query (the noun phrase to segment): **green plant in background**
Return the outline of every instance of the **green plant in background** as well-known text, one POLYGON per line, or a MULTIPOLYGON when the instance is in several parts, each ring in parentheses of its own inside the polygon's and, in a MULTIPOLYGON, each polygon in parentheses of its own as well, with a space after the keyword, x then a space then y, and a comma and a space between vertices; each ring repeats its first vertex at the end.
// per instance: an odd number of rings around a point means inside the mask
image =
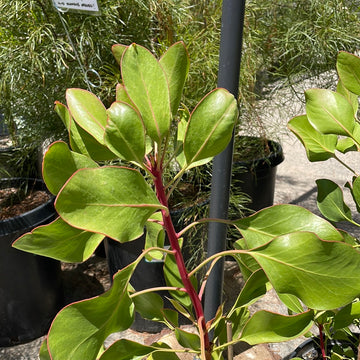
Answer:
POLYGON ((90 257, 105 236, 120 242, 132 241, 143 234, 145 225, 148 238, 144 250, 135 261, 115 274, 110 290, 99 296, 68 305, 56 316, 40 352, 40 359, 73 360, 149 358, 153 359, 178 359, 177 353, 191 353, 203 360, 221 359, 226 348, 242 340, 250 344, 285 341, 307 333, 321 313, 350 304, 360 292, 358 273, 360 266, 360 253, 343 240, 349 238, 325 220, 300 207, 289 205, 278 205, 231 223, 238 229, 240 238, 235 245, 237 249, 216 254, 194 268, 185 267, 181 248, 182 238, 190 228, 217 219, 200 219, 179 231, 175 231, 168 203, 181 178, 189 169, 200 166, 224 149, 230 140, 238 113, 236 99, 224 89, 216 89, 207 94, 187 117, 178 117, 178 108, 189 65, 188 53, 181 42, 170 47, 159 60, 145 48, 136 44, 113 46, 113 52, 121 67, 121 81, 116 90, 116 100, 108 108, 93 94, 85 90, 73 88, 66 91, 66 106, 57 101, 56 108, 69 133, 71 151, 63 141, 57 141, 50 146, 44 157, 43 176, 50 191, 56 195, 55 206, 59 216, 53 223, 40 227, 18 239, 14 244, 16 248, 68 262, 81 262, 90 257), (224 313, 221 305, 214 319, 205 322, 202 304, 206 275, 198 285, 194 276, 208 264, 208 274, 218 259, 230 255, 237 260, 247 281, 229 312, 224 313), (180 346, 172 348, 161 342, 145 345, 124 339, 115 342, 107 349, 103 348, 104 341, 112 333, 131 327, 136 312, 146 319, 165 323, 173 332, 180 346), (131 285, 131 276, 143 257, 164 257, 164 275, 167 287, 137 291, 131 285), (249 317, 248 307, 272 287, 294 314, 282 315, 262 310, 249 317), (169 290, 173 309, 164 309, 162 297, 154 291, 169 290), (193 333, 183 330, 178 323, 178 314, 184 315, 194 327, 193 333), (100 166, 99 162, 115 158, 123 159, 129 166, 100 166), (178 173, 171 179, 163 176, 167 167, 173 167, 176 160, 178 173), (162 247, 163 231, 168 235, 170 249, 162 247), (233 339, 228 340, 229 328, 233 339))
MULTIPOLYGON (((339 154, 360 151, 360 124, 357 116, 359 103, 358 98, 360 94, 360 58, 347 52, 339 52, 336 65, 339 78, 336 91, 325 89, 310 89, 305 92, 306 106, 306 115, 298 116, 289 121, 289 128, 301 141, 305 148, 308 159, 312 162, 325 161, 329 159, 335 159, 341 166, 345 166, 354 176, 344 186, 351 194, 358 214, 360 210, 360 175, 358 169, 352 169, 339 154)), ((333 223, 346 222, 354 226, 360 227, 359 223, 355 220, 349 206, 344 201, 343 189, 330 179, 318 179, 316 183, 318 192, 317 201, 318 207, 323 216, 333 223)), ((360 317, 360 302, 356 301, 348 305, 339 311, 333 311, 324 313, 319 316, 318 325, 321 335, 324 331, 327 339, 340 339, 346 337, 345 328, 360 317)), ((358 247, 358 242, 353 243, 353 239, 350 238, 349 242, 358 247)))

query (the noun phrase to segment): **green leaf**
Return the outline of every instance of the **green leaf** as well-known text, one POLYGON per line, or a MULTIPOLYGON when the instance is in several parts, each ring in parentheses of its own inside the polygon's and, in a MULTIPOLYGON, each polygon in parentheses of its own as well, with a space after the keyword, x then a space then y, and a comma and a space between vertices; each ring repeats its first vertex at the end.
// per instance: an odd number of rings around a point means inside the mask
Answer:
POLYGON ((121 68, 123 83, 130 98, 136 106, 139 111, 144 122, 147 133, 154 141, 161 143, 162 139, 168 134, 170 127, 171 115, 169 90, 166 76, 157 59, 145 48, 132 43, 126 50, 122 58, 121 68))
POLYGON ((344 201, 343 192, 341 188, 337 184, 330 180, 326 179, 317 179, 316 182, 318 188, 317 203, 318 207, 321 212, 328 220, 336 222, 343 221, 348 221, 352 222, 352 216, 351 211, 344 201))
POLYGON ((135 305, 135 309, 143 318, 154 321, 164 321, 164 315, 162 311, 164 304, 162 299, 160 295, 156 293, 152 292, 147 292, 149 293, 144 293, 133 297, 132 299, 135 305))
POLYGON ((316 130, 323 134, 332 134, 348 136, 353 131, 355 124, 355 120, 352 106, 346 99, 345 97, 338 93, 325 89, 311 89, 306 91, 305 90, 306 106, 306 111, 309 120, 316 130))
POLYGON ((44 156, 43 169, 43 177, 47 187, 55 196, 73 173, 82 168, 94 168, 98 167, 98 164, 86 156, 72 151, 68 148, 67 144, 61 141, 58 141, 50 145, 44 156))
MULTIPOLYGON (((146 230, 145 249, 148 249, 152 247, 158 247, 163 248, 165 240, 165 231, 163 227, 160 222, 163 220, 161 212, 157 212, 151 216, 151 220, 155 220, 159 222, 151 221, 146 222, 146 230)), ((145 258, 149 261, 154 259, 158 260, 162 260, 164 257, 164 252, 155 250, 146 254, 145 258)))
POLYGON ((126 45, 118 44, 114 44, 111 49, 112 52, 115 59, 120 66, 121 62, 121 59, 123 55, 123 54, 127 48, 127 46, 126 45))
POLYGON ((296 232, 278 237, 261 247, 250 251, 250 255, 254 257, 266 274, 277 293, 282 294, 290 294, 299 298, 308 308, 320 310, 334 309, 346 305, 360 294, 360 283, 358 279, 358 273, 360 269, 360 253, 350 245, 342 242, 320 240, 314 233, 306 232, 296 232))
POLYGON ((360 211, 360 176, 357 176, 353 181, 351 192, 354 200, 356 204, 359 213, 360 211))
POLYGON ((70 114, 66 106, 62 104, 57 102, 55 108, 56 111, 65 123, 69 133, 69 138, 71 149, 76 152, 83 154, 91 158, 96 161, 102 161, 115 159, 116 155, 112 153, 109 149, 100 143, 91 135, 83 129, 72 119, 70 114))
POLYGON ((350 104, 351 104, 353 108, 353 112, 356 117, 359 105, 358 100, 358 96, 352 92, 347 89, 344 85, 341 79, 339 79, 338 82, 336 91, 345 97, 350 104))
POLYGON ((72 227, 66 223, 61 218, 57 218, 55 221, 47 225, 38 227, 31 231, 31 233, 27 233, 22 236, 13 243, 13 247, 28 252, 53 258, 64 262, 68 262, 72 263, 77 262, 82 262, 88 259, 93 253, 103 239, 105 235, 85 231, 72 227))
POLYGON ((147 219, 157 210, 162 208, 153 191, 138 171, 127 168, 109 166, 95 169, 81 169, 73 175, 59 193, 55 205, 56 209, 64 221, 77 228, 103 234, 121 242, 133 240, 141 236, 147 219))
POLYGON ((346 153, 350 151, 357 151, 357 146, 353 139, 349 138, 339 138, 337 143, 336 146, 336 150, 337 150, 345 154, 346 153))
POLYGON ((131 100, 128 95, 123 84, 117 84, 116 89, 116 101, 118 102, 122 102, 126 103, 131 106, 135 108, 137 108, 136 107, 131 100))
POLYGON ((338 53, 337 59, 337 63, 336 65, 339 76, 345 87, 350 91, 360 96, 360 59, 358 56, 342 51, 338 53))
POLYGON ((312 311, 308 311, 294 316, 288 316, 277 314, 263 310, 262 311, 256 312, 249 320, 245 326, 242 334, 241 339, 251 345, 254 345, 262 343, 277 342, 287 341, 298 337, 309 331, 313 324, 313 317, 314 315, 312 311))
POLYGON ((289 129, 297 136, 305 147, 307 156, 310 161, 323 161, 333 157, 336 148, 337 140, 337 136, 332 134, 324 135, 315 130, 308 120, 307 115, 301 115, 303 116, 298 116, 292 119, 288 124, 289 129))
POLYGON ((334 318, 334 328, 335 330, 340 329, 342 329, 352 324, 354 320, 356 320, 360 318, 360 303, 358 300, 357 302, 353 302, 344 307, 337 312, 334 318))
POLYGON ((306 231, 313 232, 321 238, 325 240, 343 241, 343 237, 339 231, 324 219, 316 215, 304 208, 294 205, 285 204, 283 205, 276 205, 262 210, 246 218, 241 219, 234 222, 245 239, 240 241, 245 245, 241 247, 248 249, 263 245, 275 237, 289 233, 299 231, 306 231))
POLYGON ((300 313, 304 311, 304 309, 301 303, 297 297, 293 295, 287 294, 278 294, 279 298, 284 304, 288 309, 295 313, 300 313))
POLYGON ((72 117, 78 125, 95 138, 100 144, 104 145, 104 136, 107 119, 106 109, 100 100, 93 94, 88 91, 81 89, 67 89, 66 94, 67 105, 72 117))
POLYGON ((129 161, 133 161, 142 164, 145 153, 145 130, 141 119, 137 111, 128 104, 120 102, 114 102, 107 111, 108 116, 108 121, 105 132, 105 143, 111 151, 121 158, 129 161))
POLYGON ((199 335, 193 333, 187 332, 179 328, 175 328, 175 334, 176 338, 180 345, 184 347, 185 348, 189 348, 196 351, 200 350, 200 340, 199 335))
MULTIPOLYGON (((165 280, 168 286, 183 288, 184 286, 182 282, 180 274, 174 256, 170 254, 167 254, 164 265, 164 274, 165 280)), ((169 291, 172 297, 181 303, 185 308, 190 309, 192 304, 190 298, 186 292, 182 291, 169 291)), ((194 277, 191 279, 194 285, 196 281, 194 277)))
POLYGON ((187 52, 186 48, 183 42, 177 42, 167 49, 167 50, 162 56, 159 61, 167 77, 170 95, 171 110, 173 115, 177 113, 181 99, 183 88, 188 74, 189 68, 189 56, 187 52))
POLYGON ((99 360, 141 360, 154 351, 154 347, 145 345, 126 339, 120 339, 111 345, 104 353, 99 360))
POLYGON ((102 346, 104 341, 111 333, 129 328, 133 321, 134 315, 134 307, 127 291, 127 285, 136 265, 137 264, 133 263, 114 275, 113 284, 109 291, 97 297, 74 303, 64 308, 56 317, 51 326, 48 337, 48 345, 52 359, 63 360, 95 360, 102 346))
POLYGON ((45 337, 45 339, 42 343, 39 352, 39 359, 42 360, 52 360, 48 351, 47 344, 47 340, 45 337))
POLYGON ((192 113, 188 123, 184 139, 184 152, 186 159, 188 165, 201 160, 217 155, 225 149, 231 139, 234 125, 238 115, 237 103, 233 95, 224 89, 216 89, 208 94, 197 106, 192 113))
POLYGON ((234 304, 233 309, 240 307, 248 306, 255 302, 259 298, 266 294, 267 290, 266 283, 267 285, 268 280, 265 274, 262 270, 257 270, 252 274, 246 282, 234 304))

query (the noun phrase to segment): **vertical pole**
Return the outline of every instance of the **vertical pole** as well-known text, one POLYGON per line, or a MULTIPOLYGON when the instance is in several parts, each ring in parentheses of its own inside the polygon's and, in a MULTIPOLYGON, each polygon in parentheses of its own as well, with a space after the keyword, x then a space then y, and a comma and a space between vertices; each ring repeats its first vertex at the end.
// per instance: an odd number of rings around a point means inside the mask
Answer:
MULTIPOLYGON (((218 83, 218 87, 222 87, 228 89, 237 99, 238 93, 238 89, 240 69, 245 6, 245 0, 223 0, 219 64, 218 83)), ((227 219, 228 213, 231 178, 234 136, 227 148, 220 154, 214 158, 213 166, 209 217, 214 218, 227 219)), ((222 302, 223 275, 224 269, 224 259, 219 260, 208 278, 205 294, 205 317, 207 321, 214 317, 219 306, 222 302)), ((227 226, 223 224, 213 222, 209 224, 208 235, 208 257, 226 249, 226 240, 227 226)))

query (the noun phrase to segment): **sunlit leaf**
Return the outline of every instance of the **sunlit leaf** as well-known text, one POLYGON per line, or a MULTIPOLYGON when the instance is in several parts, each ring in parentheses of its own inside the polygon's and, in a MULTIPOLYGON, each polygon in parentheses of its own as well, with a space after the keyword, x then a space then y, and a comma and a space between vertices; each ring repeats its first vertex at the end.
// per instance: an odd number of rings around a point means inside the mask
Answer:
POLYGON ((95 169, 83 169, 76 172, 69 180, 60 192, 55 203, 55 207, 62 218, 72 226, 82 229, 103 234, 121 242, 132 240, 140 237, 143 233, 145 223, 152 213, 162 208, 155 194, 138 171, 127 168, 109 166, 95 169))
POLYGON ((337 65, 336 63, 338 73, 341 80, 346 88, 355 94, 360 95, 360 59, 358 56, 342 51, 338 53, 337 60, 337 65))
POLYGON ((38 227, 22 236, 13 243, 13 247, 18 249, 36 254, 53 258, 64 262, 68 262, 72 263, 77 262, 82 262, 88 259, 94 252, 103 239, 105 235, 85 231, 72 227, 66 223, 60 218, 51 223, 38 227))
POLYGON ((229 142, 232 136, 233 130, 238 113, 237 107, 237 103, 233 95, 224 89, 216 89, 207 95, 197 106, 192 113, 188 123, 184 139, 184 153, 188 164, 215 156, 225 149, 229 142))
POLYGON ((311 124, 322 134, 330 134, 343 135, 347 136, 352 133, 355 125, 354 111, 352 106, 342 94, 325 89, 312 89, 305 91, 306 105, 306 110, 307 116, 311 124))
POLYGON ((346 305, 360 294, 360 283, 358 279, 358 272, 360 268, 360 252, 344 242, 326 241, 319 239, 314 233, 306 232, 296 232, 277 237, 263 246, 253 250, 250 253, 263 269, 276 292, 280 294, 290 294, 296 296, 309 308, 320 310, 334 309, 346 305))
POLYGON ((48 337, 48 343, 50 352, 52 359, 65 360, 71 359, 74 360, 95 360, 102 346, 105 339, 112 333, 118 331, 122 331, 130 327, 134 318, 134 307, 127 291, 127 285, 135 266, 133 263, 119 272, 114 276, 112 287, 105 293, 97 297, 71 304, 64 308, 56 317, 52 324, 48 337))
POLYGON ((169 90, 166 76, 157 59, 145 47, 133 44, 126 49, 123 55, 121 63, 121 68, 123 83, 127 93, 139 111, 144 122, 147 133, 153 140, 159 143, 168 134, 170 127, 171 115, 169 90))
POLYGON ((119 157, 128 161, 134 161, 142 164, 145 153, 145 130, 141 119, 137 111, 128 104, 120 102, 114 102, 107 111, 108 116, 108 121, 105 132, 105 143, 112 152, 119 156, 119 157))

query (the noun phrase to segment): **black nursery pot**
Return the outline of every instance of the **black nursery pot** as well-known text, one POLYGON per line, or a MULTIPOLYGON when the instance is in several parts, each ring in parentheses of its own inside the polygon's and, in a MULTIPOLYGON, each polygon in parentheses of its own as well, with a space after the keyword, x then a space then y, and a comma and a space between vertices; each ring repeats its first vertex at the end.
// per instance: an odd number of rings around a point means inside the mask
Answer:
MULTIPOLYGON (((56 213, 53 204, 53 197, 42 205, 19 216, 0 221, 0 346, 10 346, 32 340, 46 334, 52 320, 63 304, 63 295, 61 283, 61 277, 60 262, 44 257, 24 252, 11 247, 12 243, 20 236, 38 226, 46 224, 55 219, 56 213)), ((33 188, 37 190, 47 190, 42 180, 34 179, 27 179, 13 178, 0 180, 0 188, 17 187, 25 182, 29 188, 33 188)))
MULTIPOLYGON (((323 360, 319 344, 320 341, 318 337, 314 337, 316 338, 311 338, 305 341, 300 345, 290 354, 283 358, 283 360, 290 360, 296 358, 307 360, 323 360)), ((346 349, 352 353, 357 357, 358 351, 357 346, 359 334, 353 334, 355 335, 347 340, 328 340, 326 348, 326 352, 329 358, 332 351, 339 353, 339 350, 344 350, 346 349)))
POLYGON ((274 197, 276 173, 277 167, 284 159, 283 151, 281 145, 274 141, 268 141, 268 145, 270 152, 268 156, 246 161, 234 161, 233 165, 232 178, 233 186, 239 186, 241 192, 247 194, 251 200, 246 206, 249 210, 258 211, 266 207, 273 205, 274 197))

